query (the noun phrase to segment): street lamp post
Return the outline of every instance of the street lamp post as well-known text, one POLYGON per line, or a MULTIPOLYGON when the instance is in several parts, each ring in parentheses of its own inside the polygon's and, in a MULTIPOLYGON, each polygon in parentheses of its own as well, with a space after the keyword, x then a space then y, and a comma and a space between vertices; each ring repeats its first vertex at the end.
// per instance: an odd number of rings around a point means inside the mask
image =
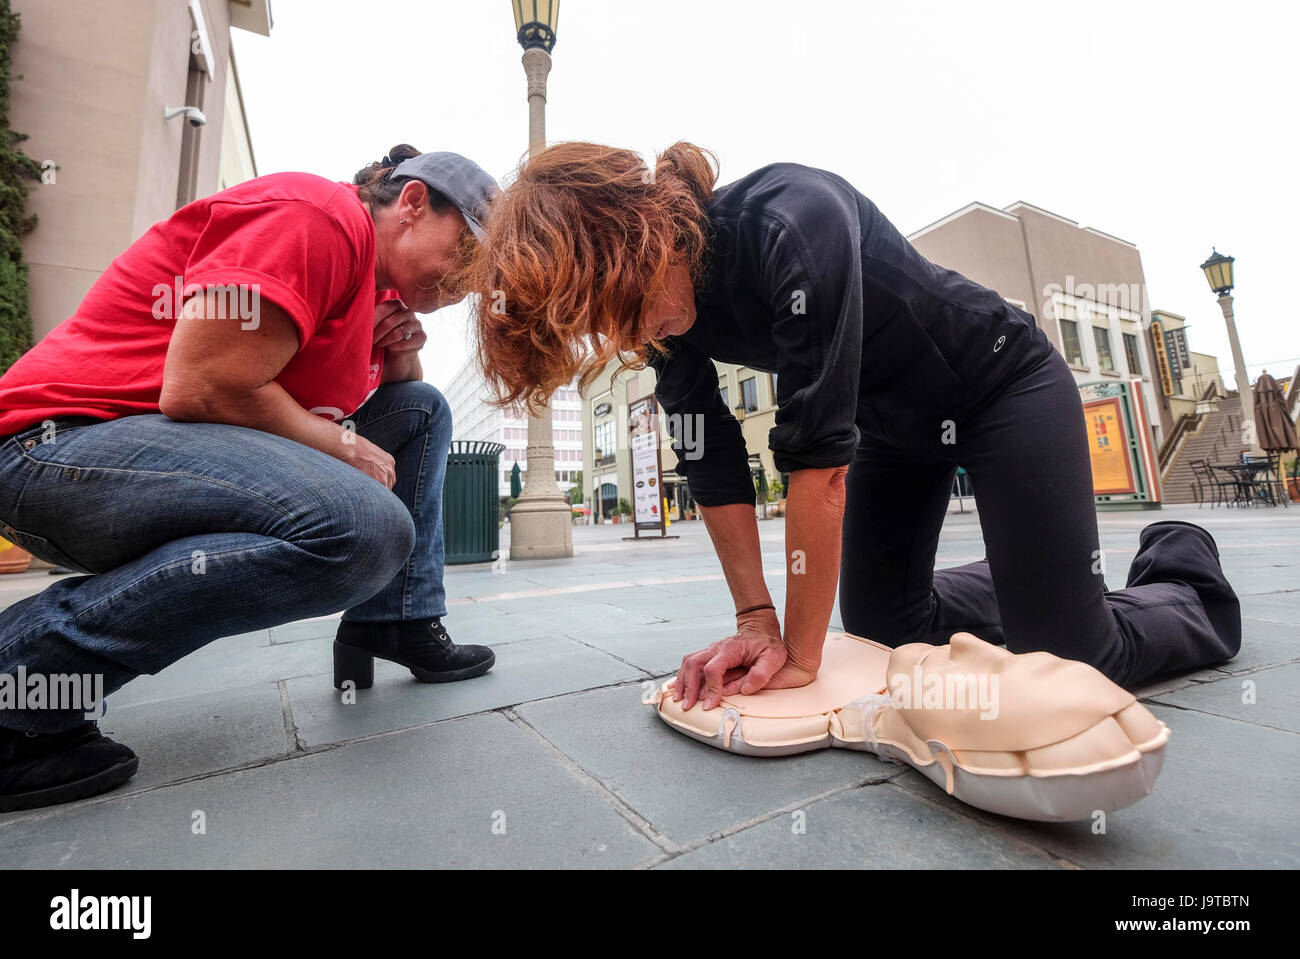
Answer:
POLYGON ((1259 444, 1254 416, 1254 401, 1252 385, 1248 375, 1236 328, 1231 293, 1234 286, 1234 257, 1221 255, 1214 249, 1211 256, 1201 265, 1212 291, 1216 294, 1225 318, 1240 399, 1244 432, 1243 440, 1250 445, 1251 456, 1264 456, 1259 444))
MULTIPOLYGON (((530 415, 527 430, 527 468, 522 496, 511 511, 511 560, 559 558, 573 555, 571 505, 558 488, 555 477, 552 415, 549 405, 536 415, 530 415)), ((551 68, 550 52, 556 41, 559 0, 512 0, 518 41, 523 48, 522 61, 526 76, 529 111, 529 155, 535 156, 546 147, 545 123, 546 81, 551 68)))

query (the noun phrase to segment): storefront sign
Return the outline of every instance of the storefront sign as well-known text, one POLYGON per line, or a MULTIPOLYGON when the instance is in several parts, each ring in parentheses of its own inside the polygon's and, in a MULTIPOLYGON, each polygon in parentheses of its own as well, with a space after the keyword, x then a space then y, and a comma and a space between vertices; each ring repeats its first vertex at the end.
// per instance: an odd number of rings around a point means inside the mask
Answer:
POLYGON ((1173 377, 1164 333, 1162 325, 1159 321, 1152 321, 1150 329, 1152 346, 1164 396, 1174 396, 1173 377))
POLYGON ((1192 364, 1187 344, 1185 328, 1167 329, 1164 334, 1169 363, 1174 376, 1180 378, 1183 372, 1191 368, 1192 364))

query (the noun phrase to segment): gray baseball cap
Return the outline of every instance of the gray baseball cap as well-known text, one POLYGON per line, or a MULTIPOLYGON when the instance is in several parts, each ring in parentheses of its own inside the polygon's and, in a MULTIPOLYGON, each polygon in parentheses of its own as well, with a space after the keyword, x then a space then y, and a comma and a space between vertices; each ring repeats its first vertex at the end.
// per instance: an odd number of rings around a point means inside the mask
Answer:
POLYGON ((489 201, 500 190, 497 181, 470 159, 452 152, 431 152, 410 158, 397 165, 389 175, 389 179, 410 178, 419 180, 446 197, 457 206, 474 236, 481 239, 489 201))

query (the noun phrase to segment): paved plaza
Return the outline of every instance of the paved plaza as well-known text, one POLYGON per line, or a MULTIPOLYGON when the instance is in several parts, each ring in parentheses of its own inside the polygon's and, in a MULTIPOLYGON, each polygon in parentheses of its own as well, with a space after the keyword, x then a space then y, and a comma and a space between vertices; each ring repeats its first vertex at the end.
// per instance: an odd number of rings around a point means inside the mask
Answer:
MULTIPOLYGON (((65 806, 0 815, 0 867, 600 867, 1243 868, 1300 866, 1300 537, 1300 509, 1216 510, 1174 507, 1155 513, 1101 513, 1102 539, 1111 586, 1122 580, 1142 526, 1158 518, 1197 521, 1213 532, 1246 617, 1242 652, 1234 661, 1140 691, 1144 702, 1173 732, 1162 774, 1149 798, 1109 816, 1104 836, 1089 823, 1041 824, 1002 818, 957 803, 913 770, 859 752, 829 750, 779 760, 727 754, 674 733, 640 702, 646 685, 673 672, 683 655, 727 635, 733 626, 731 601, 702 523, 675 524, 675 540, 627 543, 627 526, 575 527, 572 559, 450 568, 448 627, 455 640, 493 645, 498 663, 488 676, 457 684, 421 685, 399 666, 377 660, 375 686, 347 704, 331 684, 331 644, 337 617, 298 622, 219 640, 154 676, 142 677, 111 696, 102 729, 140 754, 139 775, 114 793, 65 806)), ((976 515, 953 513, 940 541, 940 566, 961 564, 984 556, 976 515)), ((766 566, 777 606, 784 599, 783 520, 759 523, 766 566)), ((0 578, 0 608, 48 585, 45 570, 0 578)))

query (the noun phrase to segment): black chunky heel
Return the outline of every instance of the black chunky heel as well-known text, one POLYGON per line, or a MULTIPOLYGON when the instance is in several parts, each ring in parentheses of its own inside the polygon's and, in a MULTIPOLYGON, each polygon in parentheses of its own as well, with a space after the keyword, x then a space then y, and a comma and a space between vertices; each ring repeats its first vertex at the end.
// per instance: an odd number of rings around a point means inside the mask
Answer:
POLYGON ((372 622, 341 621, 335 639, 335 687, 342 688, 342 682, 351 680, 359 690, 372 686, 374 657, 407 667, 418 682, 429 683, 455 682, 483 675, 496 664, 493 649, 478 645, 458 645, 453 643, 439 617, 417 620, 372 622))
POLYGON ((370 652, 342 644, 336 640, 333 644, 334 668, 334 685, 336 689, 343 689, 346 682, 351 681, 356 689, 367 689, 372 687, 374 674, 374 656, 370 652))

